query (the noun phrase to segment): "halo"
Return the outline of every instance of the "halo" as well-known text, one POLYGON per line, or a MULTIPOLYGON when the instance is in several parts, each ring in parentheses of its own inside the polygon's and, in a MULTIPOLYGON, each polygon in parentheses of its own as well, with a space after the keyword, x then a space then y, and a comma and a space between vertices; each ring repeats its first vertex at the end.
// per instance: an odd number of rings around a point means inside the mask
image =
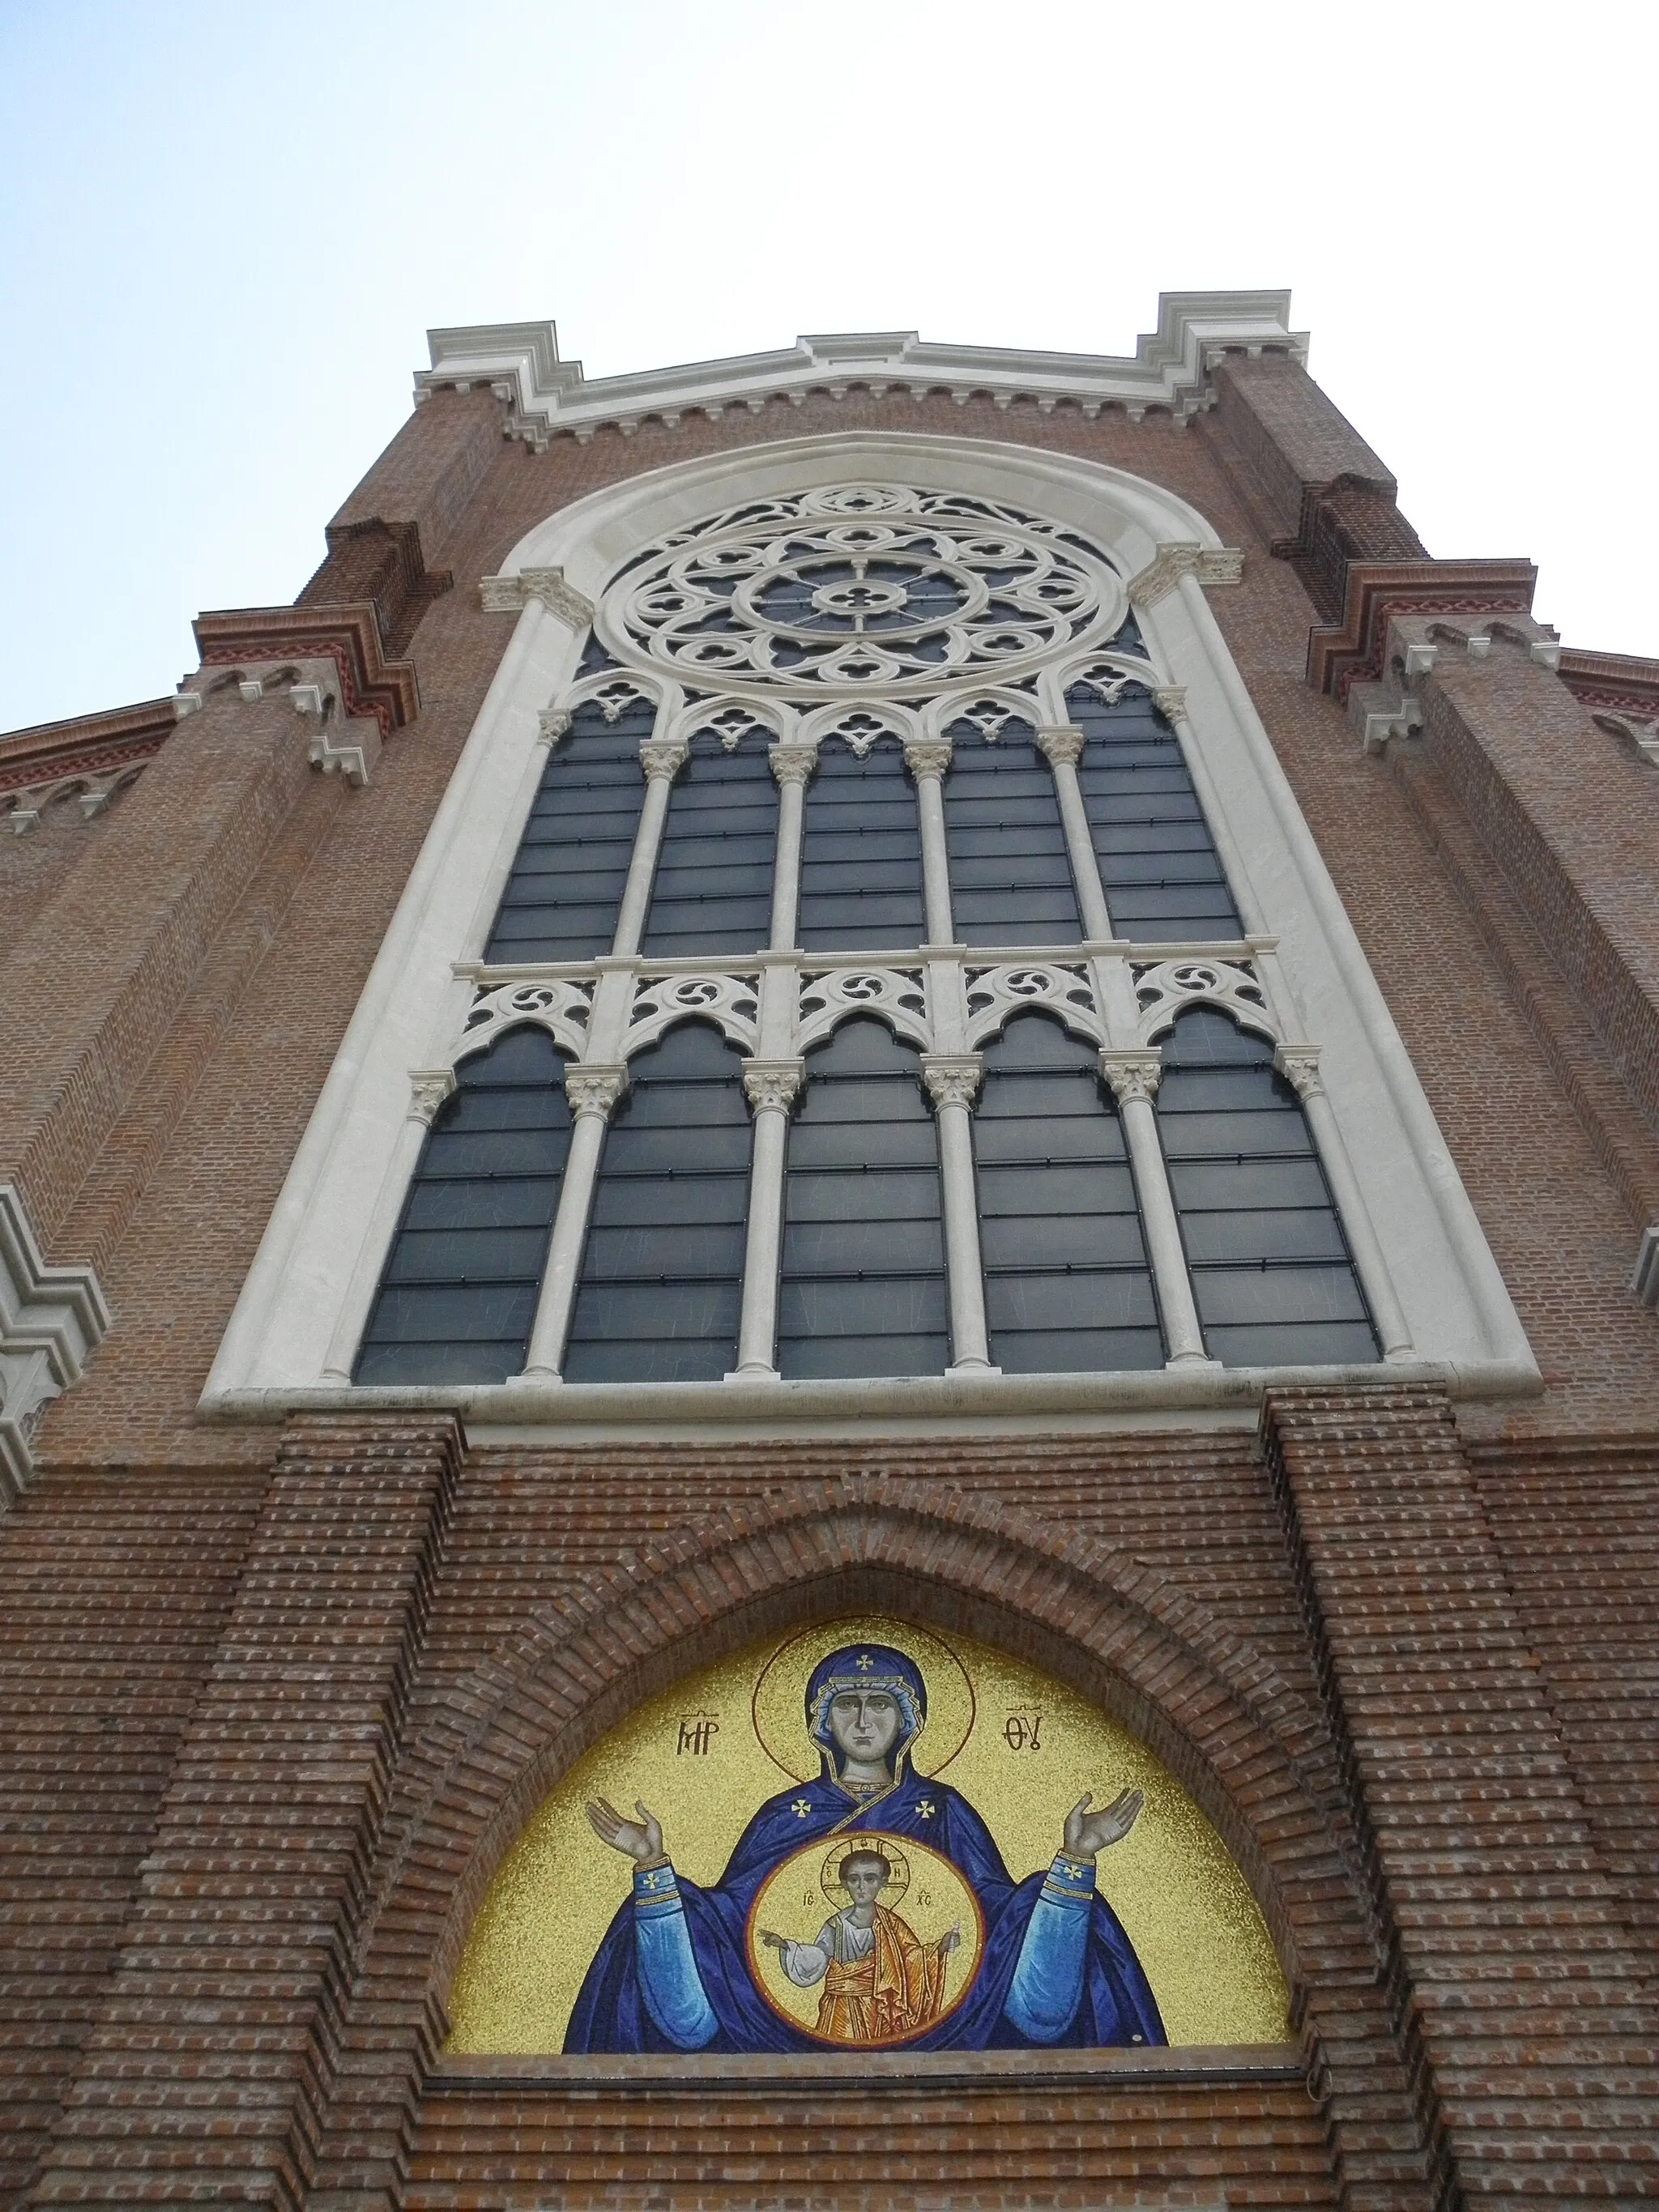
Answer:
POLYGON ((825 1860, 820 1879, 820 1887, 830 1901, 844 1904, 850 1900, 850 1893, 840 1879, 840 1867, 848 1855, 860 1850, 874 1851, 889 1863, 891 1879, 883 1886, 884 1900, 893 1905, 907 1892, 910 1881, 908 1861, 894 1839, 879 1831, 847 1834, 836 1839, 836 1846, 825 1860))
POLYGON ((885 1614, 848 1616, 805 1630, 777 1646, 757 1675, 751 1709, 757 1737, 773 1764, 796 1782, 817 1781, 822 1770, 817 1747, 805 1733, 803 1716, 805 1686, 818 1662, 842 1646, 861 1642, 882 1643, 908 1652, 923 1670, 928 1693, 928 1720, 911 1747, 911 1765, 918 1774, 938 1775, 957 1756, 967 1741, 975 1722, 975 1698, 969 1672, 952 1647, 934 1632, 885 1614), (925 1743, 929 1754, 925 1768, 917 1762, 917 1750, 925 1743))

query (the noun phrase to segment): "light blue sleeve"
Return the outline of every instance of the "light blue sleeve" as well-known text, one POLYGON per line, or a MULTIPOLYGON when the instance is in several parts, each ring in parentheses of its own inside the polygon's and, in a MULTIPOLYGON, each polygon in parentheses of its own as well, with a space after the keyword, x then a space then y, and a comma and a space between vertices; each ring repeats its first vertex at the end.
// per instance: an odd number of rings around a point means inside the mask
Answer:
POLYGON ((1080 2003, 1095 1882, 1094 1862, 1062 1854, 1056 1856, 1045 1880, 1025 1932, 1005 2011, 1012 2025, 1036 2043, 1055 2043, 1073 2022, 1080 2003))
POLYGON ((634 1909, 636 1954, 645 2003, 658 2028, 677 2046, 688 2051, 703 2048, 718 2032, 718 2021, 708 2001, 691 1945, 687 1921, 672 1868, 635 1869, 634 1909))

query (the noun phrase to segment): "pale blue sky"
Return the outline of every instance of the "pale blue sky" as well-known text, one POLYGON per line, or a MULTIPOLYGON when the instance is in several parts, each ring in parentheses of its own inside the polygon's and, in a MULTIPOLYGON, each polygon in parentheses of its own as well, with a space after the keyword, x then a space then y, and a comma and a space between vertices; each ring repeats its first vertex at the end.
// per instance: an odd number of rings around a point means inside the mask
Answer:
POLYGON ((934 339, 1123 352, 1153 320, 1159 289, 1289 284, 1317 375, 1401 478, 1402 505, 1437 555, 1532 556, 1542 570, 1537 611, 1575 644, 1659 655, 1652 515, 1659 507, 1651 386, 1659 330, 1650 120, 1656 33, 1638 8, 1441 5, 978 4, 525 0, 505 9, 364 0, 100 4, 98 0, 0 0, 0 272, 1 729, 166 692, 194 662, 188 623, 198 609, 289 600, 323 554, 322 526, 404 416, 428 325, 553 317, 563 353, 597 374, 788 343, 801 330, 914 327, 934 339))

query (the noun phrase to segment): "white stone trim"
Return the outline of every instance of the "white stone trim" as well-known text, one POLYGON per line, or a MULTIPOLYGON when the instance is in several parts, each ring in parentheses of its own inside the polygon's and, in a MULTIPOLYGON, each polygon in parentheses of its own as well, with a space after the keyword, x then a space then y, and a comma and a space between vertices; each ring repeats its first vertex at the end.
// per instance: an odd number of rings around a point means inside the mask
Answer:
MULTIPOLYGON (((1139 1045, 1130 962, 1149 968, 1183 957, 1235 967, 1258 980, 1271 1036, 1290 1049, 1317 1036, 1331 1121, 1366 1202, 1386 1278, 1396 1287, 1415 1358, 1388 1371, 1434 1374, 1477 1395, 1541 1387, 1525 1337, 1391 1018, 1191 567, 1183 561, 1177 585, 1140 615, 1151 678, 1185 694, 1178 732, 1246 923, 1243 941, 1183 945, 1091 941, 1078 948, 932 946, 803 959, 783 946, 743 964, 762 986, 754 1037, 727 1029, 757 1057, 797 1057, 854 1011, 875 1012, 931 1054, 970 1051, 964 970, 1086 962, 1106 1042, 1120 1050, 1139 1045), (871 1000, 845 995, 860 975, 879 979, 871 1000)), ((201 1402, 204 1413, 267 1419, 273 1407, 313 1402, 337 1341, 362 1326, 389 1232, 383 1197, 409 1102, 408 1071, 452 1063, 479 991, 547 980, 547 969, 479 969, 481 951, 544 763, 538 719, 563 703, 574 678, 580 634, 538 595, 528 598, 331 1072, 216 1360, 201 1402)), ((563 509, 528 533, 502 566, 504 574, 558 568, 585 599, 597 597, 612 568, 687 522, 735 502, 841 481, 896 482, 1002 500, 1089 535, 1128 576, 1141 573, 1164 547, 1222 549, 1209 523, 1176 495, 1117 470, 989 441, 847 432, 710 456, 630 478, 563 509)), ((901 1405, 945 1412, 958 1401, 918 1385, 581 1385, 582 1420, 744 1419, 706 1408, 707 1389, 779 1391, 775 1416, 859 1421, 901 1405)), ((1010 1410, 1229 1403, 1197 1367, 1171 1373, 1169 1398, 1115 1378, 978 1377, 1010 1410)), ((614 957, 559 971, 593 986, 583 1059, 621 1064, 638 979, 722 971, 720 962, 655 963, 614 957)), ((555 1399, 527 1384, 508 1388, 392 1393, 385 1402, 465 1404, 470 1419, 556 1420, 555 1399)), ((1065 720, 1049 700, 1042 724, 1065 720)))
POLYGON ((88 1359, 111 1328, 111 1311, 93 1267, 46 1264, 18 1188, 9 1182, 0 1183, 0 1510, 15 1501, 33 1474, 32 1436, 46 1404, 81 1377, 88 1359))
POLYGON ((1182 422, 1214 403, 1210 369, 1228 350, 1277 351, 1305 362, 1308 334, 1291 330, 1288 290, 1162 294, 1157 331, 1139 337, 1133 358, 933 343, 907 331, 805 336, 790 348, 589 380, 579 362, 561 361, 553 323, 532 323, 432 330, 428 334, 431 366, 414 378, 417 404, 434 389, 489 386, 510 405, 507 431, 542 448, 551 436, 569 433, 583 441, 607 425, 629 434, 652 416, 673 428, 687 412, 716 416, 731 406, 758 411, 778 398, 799 404, 811 391, 841 397, 855 384, 877 392, 897 390, 918 398, 945 392, 960 403, 982 393, 1005 409, 1017 399, 1032 399, 1042 412, 1073 404, 1091 419, 1106 405, 1122 405, 1135 420, 1160 407, 1182 422))

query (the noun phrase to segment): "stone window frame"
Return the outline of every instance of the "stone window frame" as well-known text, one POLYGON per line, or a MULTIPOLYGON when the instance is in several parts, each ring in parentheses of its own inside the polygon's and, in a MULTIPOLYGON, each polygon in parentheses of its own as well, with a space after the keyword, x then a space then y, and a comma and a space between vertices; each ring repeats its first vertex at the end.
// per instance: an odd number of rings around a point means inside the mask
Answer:
MULTIPOLYGON (((483 591, 484 605, 520 613, 363 991, 240 1297, 200 1401, 205 1417, 266 1420, 291 1410, 376 1405, 457 1407, 475 1429, 499 1433, 775 1431, 779 1423, 846 1429, 916 1417, 936 1427, 1004 1418, 1061 1426, 1157 1411, 1248 1414, 1270 1383, 1375 1377, 1437 1379, 1466 1398, 1535 1394, 1542 1382, 1513 1306, 1387 1006, 1205 597, 1205 586, 1237 580, 1241 563, 1200 512, 1164 488, 1109 466, 1000 442, 904 433, 844 433, 735 450, 632 477, 557 512, 526 533, 483 591), (1385 1367, 1220 1369, 1176 1323, 1164 1370, 1048 1376, 1000 1375, 975 1348, 969 1269, 952 1275, 957 1364, 941 1376, 781 1382, 758 1350, 765 1323, 747 1288, 739 1358, 725 1383, 562 1384, 544 1352, 558 1332, 540 1320, 525 1376, 498 1384, 354 1388, 349 1370, 430 1117, 453 1085, 454 1061, 516 1019, 538 1020, 573 1054, 572 1098, 594 1158, 629 1054, 684 1014, 714 1019, 750 1058, 757 1176, 778 1180, 788 1075, 841 1006, 883 1015, 939 1063, 935 1101, 965 1121, 975 1047, 1018 1006, 1042 1003, 1098 1044, 1121 1111, 1148 1126, 1139 1148, 1149 1243, 1163 1243, 1160 1295, 1177 1292, 1168 1233, 1153 1217, 1157 1037, 1183 1003, 1218 1003, 1274 1039, 1279 1066, 1300 1092, 1385 1348, 1385 1367), (900 968, 859 955, 763 953, 749 960, 648 961, 630 951, 521 973, 483 970, 479 959, 547 758, 583 683, 577 665, 606 580, 655 542, 722 507, 849 480, 903 483, 1006 502, 1085 535, 1117 568, 1245 923, 1237 944, 1146 950, 1088 931, 1079 948, 925 947, 900 968), (764 978, 781 963, 811 976, 801 1019, 784 1030, 762 1012, 764 978)), ((574 1209, 548 1261, 542 1304, 568 1298, 581 1253, 574 1209)), ((759 1186, 749 1227, 759 1304, 777 1221, 759 1186)), ((647 749, 647 774, 671 773, 684 738, 663 727, 647 749)), ((635 943, 650 880, 643 825, 631 917, 635 943)), ((936 732, 909 738, 931 781, 936 732)), ((1064 781, 1063 707, 1051 756, 1064 781)), ((961 1188, 955 1200, 958 1243, 969 1212, 961 1188)))

